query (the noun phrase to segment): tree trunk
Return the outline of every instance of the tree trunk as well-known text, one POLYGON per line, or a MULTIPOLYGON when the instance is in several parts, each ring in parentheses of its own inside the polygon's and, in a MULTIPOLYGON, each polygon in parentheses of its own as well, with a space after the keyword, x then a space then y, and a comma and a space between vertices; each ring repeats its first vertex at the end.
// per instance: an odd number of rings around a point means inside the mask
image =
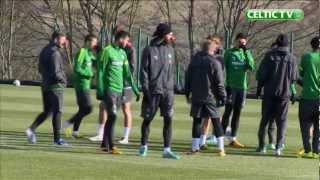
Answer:
POLYGON ((193 53, 194 49, 194 44, 193 29, 193 25, 194 9, 194 0, 190 0, 189 14, 188 23, 188 32, 189 46, 190 54, 190 58, 192 57, 194 52, 193 53))
POLYGON ((13 54, 12 52, 14 44, 14 28, 15 30, 14 24, 15 26, 14 19, 14 14, 15 0, 11 0, 11 4, 10 17, 10 26, 9 43, 8 53, 7 60, 7 75, 8 79, 11 79, 12 77, 12 65, 11 63, 13 54))

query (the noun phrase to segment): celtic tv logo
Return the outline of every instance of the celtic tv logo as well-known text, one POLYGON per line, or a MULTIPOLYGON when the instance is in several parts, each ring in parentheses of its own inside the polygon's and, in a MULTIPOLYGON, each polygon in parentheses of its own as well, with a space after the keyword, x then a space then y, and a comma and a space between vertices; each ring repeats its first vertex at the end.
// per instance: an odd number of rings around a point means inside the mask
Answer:
POLYGON ((304 18, 304 14, 303 10, 299 9, 250 9, 245 12, 245 13, 247 20, 253 21, 262 20, 301 20, 304 18))

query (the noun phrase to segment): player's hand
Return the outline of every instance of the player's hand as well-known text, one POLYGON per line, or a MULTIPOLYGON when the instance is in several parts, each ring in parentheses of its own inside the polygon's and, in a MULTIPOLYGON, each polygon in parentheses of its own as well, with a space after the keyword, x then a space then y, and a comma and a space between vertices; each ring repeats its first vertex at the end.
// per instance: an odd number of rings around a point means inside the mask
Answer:
POLYGON ((136 97, 136 102, 139 102, 140 98, 140 94, 137 94, 136 97))
POLYGON ((256 91, 256 98, 259 99, 260 99, 261 95, 261 88, 259 86, 256 91))
POLYGON ((246 53, 247 49, 246 45, 241 45, 240 48, 243 49, 244 53, 245 51, 246 53))
POLYGON ((297 99, 295 95, 296 94, 292 94, 290 98, 290 100, 292 104, 293 105, 294 105, 297 99))
POLYGON ((101 101, 102 100, 102 96, 101 96, 97 94, 96 95, 96 99, 101 101))
POLYGON ((226 104, 226 100, 224 97, 223 99, 217 100, 217 105, 216 103, 217 107, 221 107, 225 105, 226 104))
POLYGON ((191 99, 189 95, 186 95, 186 100, 189 105, 191 103, 191 99))

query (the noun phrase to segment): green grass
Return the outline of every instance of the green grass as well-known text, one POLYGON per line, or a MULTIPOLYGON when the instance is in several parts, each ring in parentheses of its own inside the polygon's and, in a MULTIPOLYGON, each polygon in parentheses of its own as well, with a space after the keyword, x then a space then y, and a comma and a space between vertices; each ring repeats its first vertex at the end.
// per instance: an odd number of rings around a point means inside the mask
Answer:
MULTIPOLYGON (((261 156, 254 152, 257 141, 257 129, 260 117, 260 101, 248 100, 241 118, 239 138, 247 147, 243 151, 226 147, 227 156, 223 158, 217 156, 214 147, 200 155, 190 156, 184 154, 190 149, 191 133, 191 119, 189 115, 189 107, 182 96, 176 96, 173 136, 173 149, 178 151, 182 157, 180 161, 162 159, 162 120, 158 115, 151 124, 150 148, 149 157, 141 158, 136 155, 139 143, 141 119, 139 115, 140 111, 140 104, 134 103, 134 122, 130 145, 126 146, 117 145, 125 154, 118 156, 107 155, 98 151, 99 144, 90 142, 86 139, 78 140, 66 139, 72 144, 72 148, 57 148, 52 145, 51 121, 47 120, 37 131, 38 135, 38 144, 32 146, 27 143, 24 131, 42 109, 40 87, 16 87, 4 85, 0 85, 1 110, 0 133, 0 155, 1 159, 0 166, 0 179, 28 179, 32 180, 43 179, 86 179, 127 180, 160 179, 189 180, 193 179, 228 180, 313 180, 319 177, 318 161, 298 158, 296 156, 296 152, 301 146, 301 138, 299 130, 297 115, 297 104, 290 107, 285 155, 279 158, 273 156, 271 152, 265 156, 261 156)), ((82 134, 90 136, 95 134, 98 112, 98 102, 94 101, 95 105, 94 112, 84 120, 81 129, 82 134)), ((63 119, 69 118, 77 109, 74 92, 72 89, 67 89, 65 95, 65 102, 63 119)), ((116 137, 120 137, 122 133, 123 116, 119 114, 116 130, 116 137)), ((91 95, 94 99, 94 91, 91 95)))

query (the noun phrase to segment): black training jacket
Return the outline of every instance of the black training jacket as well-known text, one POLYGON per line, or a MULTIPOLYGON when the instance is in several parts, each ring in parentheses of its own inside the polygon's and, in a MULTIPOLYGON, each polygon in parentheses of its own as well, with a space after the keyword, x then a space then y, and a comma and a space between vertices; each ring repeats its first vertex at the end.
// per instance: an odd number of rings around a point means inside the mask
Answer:
POLYGON ((42 87, 46 90, 51 89, 53 86, 60 85, 63 87, 65 87, 67 83, 67 79, 65 74, 64 69, 63 61, 65 57, 61 52, 60 48, 55 44, 51 43, 42 49, 42 50, 39 57, 39 63, 38 65, 39 71, 42 77, 42 87))
POLYGON ((265 57, 262 61, 257 73, 257 79, 259 85, 264 87, 264 97, 273 97, 283 99, 290 98, 291 94, 290 86, 297 80, 297 74, 296 59, 289 51, 288 47, 277 47, 266 53, 265 57))
POLYGON ((217 100, 225 99, 226 95, 224 84, 224 78, 223 74, 222 65, 219 60, 218 56, 214 56, 202 51, 195 54, 192 58, 187 70, 186 74, 185 85, 185 89, 186 95, 192 94, 192 103, 205 103, 217 100))
POLYGON ((151 94, 164 94, 170 92, 170 93, 174 91, 175 79, 176 74, 175 73, 175 59, 174 50, 172 45, 164 43, 157 39, 153 39, 150 44, 150 46, 147 46, 143 51, 141 63, 140 79, 142 90, 151 94))

